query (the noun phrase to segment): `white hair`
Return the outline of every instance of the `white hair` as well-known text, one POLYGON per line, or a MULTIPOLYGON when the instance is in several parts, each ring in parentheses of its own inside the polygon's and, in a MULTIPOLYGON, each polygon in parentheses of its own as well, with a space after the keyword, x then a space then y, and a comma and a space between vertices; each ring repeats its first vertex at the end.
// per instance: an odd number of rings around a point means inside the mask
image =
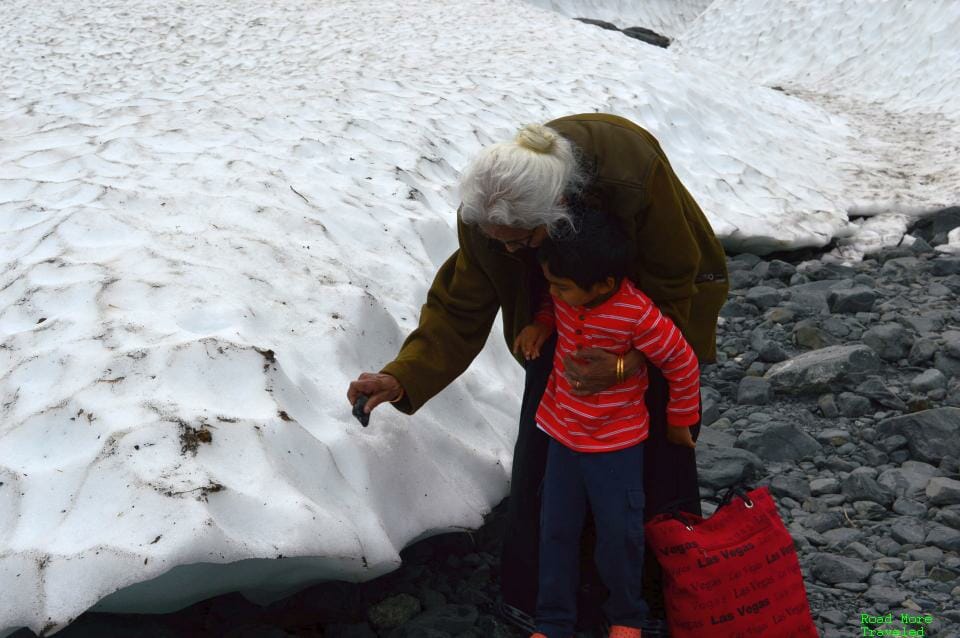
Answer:
POLYGON ((547 126, 532 124, 522 127, 513 141, 499 143, 486 147, 476 156, 463 173, 459 185, 462 206, 460 215, 464 223, 498 225, 527 229, 545 225, 549 231, 556 231, 564 224, 571 227, 574 221, 563 199, 564 194, 577 193, 584 184, 585 176, 577 161, 576 150, 572 143, 547 126))

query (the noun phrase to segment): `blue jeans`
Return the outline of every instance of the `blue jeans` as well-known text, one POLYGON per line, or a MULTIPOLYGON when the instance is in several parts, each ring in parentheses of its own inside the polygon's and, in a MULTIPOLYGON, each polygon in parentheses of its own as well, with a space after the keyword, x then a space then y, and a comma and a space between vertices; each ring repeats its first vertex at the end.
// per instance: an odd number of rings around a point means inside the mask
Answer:
POLYGON ((588 506, 592 510, 596 528, 597 540, 594 558, 603 583, 611 592, 603 608, 611 624, 640 628, 649 611, 642 595, 642 581, 644 550, 644 494, 643 475, 644 443, 613 453, 578 453, 552 439, 549 443, 542 498, 538 595, 536 617, 537 630, 550 638, 568 638, 574 634, 576 620, 580 538, 588 506))

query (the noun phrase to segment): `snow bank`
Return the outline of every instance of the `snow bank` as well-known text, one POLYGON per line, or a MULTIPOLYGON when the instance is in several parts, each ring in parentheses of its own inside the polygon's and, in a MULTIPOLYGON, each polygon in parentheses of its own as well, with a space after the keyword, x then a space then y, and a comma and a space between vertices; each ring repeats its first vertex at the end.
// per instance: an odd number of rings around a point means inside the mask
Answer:
POLYGON ((671 38, 681 34, 714 0, 524 0, 530 4, 555 11, 570 18, 580 17, 604 20, 622 28, 636 26, 648 28, 671 38))

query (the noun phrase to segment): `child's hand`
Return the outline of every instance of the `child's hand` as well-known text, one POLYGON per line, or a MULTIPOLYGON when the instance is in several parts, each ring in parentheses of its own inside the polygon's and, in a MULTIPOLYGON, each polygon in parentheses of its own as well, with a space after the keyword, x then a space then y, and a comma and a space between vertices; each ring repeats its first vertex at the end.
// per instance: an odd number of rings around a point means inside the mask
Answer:
POLYGON ((695 448, 695 443, 692 437, 689 427, 676 427, 667 425, 667 440, 672 444, 684 446, 690 448, 695 448))
POLYGON ((538 322, 534 322, 524 328, 516 338, 513 347, 513 354, 523 353, 527 360, 539 357, 541 348, 552 333, 552 329, 538 322))

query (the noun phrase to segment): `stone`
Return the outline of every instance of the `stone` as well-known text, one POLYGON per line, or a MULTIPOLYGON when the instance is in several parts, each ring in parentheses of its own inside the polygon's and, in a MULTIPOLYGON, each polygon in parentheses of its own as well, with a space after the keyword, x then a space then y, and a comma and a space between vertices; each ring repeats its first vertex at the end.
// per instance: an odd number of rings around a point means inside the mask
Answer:
POLYGON ((834 511, 811 514, 802 520, 803 526, 820 534, 832 529, 836 529, 842 525, 843 519, 840 513, 834 511))
POLYGON ((877 426, 880 437, 899 435, 906 437, 912 457, 930 463, 938 463, 945 458, 957 458, 960 454, 960 408, 952 407, 932 409, 882 420, 877 426))
POLYGON ((884 506, 872 501, 854 501, 853 506, 857 517, 861 519, 872 520, 880 520, 886 516, 887 511, 884 506))
POLYGON ((757 351, 760 362, 767 363, 778 363, 787 360, 789 356, 780 344, 772 340, 766 340, 761 343, 761 347, 757 351))
POLYGON ((925 489, 925 492, 929 502, 933 505, 949 505, 960 504, 960 481, 944 477, 935 477, 930 480, 925 489))
POLYGON ((580 17, 575 18, 575 20, 591 25, 599 27, 606 30, 620 31, 619 27, 609 22, 607 22, 602 20, 580 17))
POLYGON ((840 446, 850 442, 850 433, 846 430, 835 428, 830 428, 828 429, 822 430, 816 434, 816 439, 823 444, 827 444, 835 446, 840 446))
POLYGON ((924 542, 926 535, 926 529, 922 522, 911 518, 898 518, 890 527, 890 532, 893 539, 902 544, 913 544, 918 545, 924 542))
POLYGON ((850 501, 873 501, 885 507, 891 506, 894 500, 894 494, 892 490, 878 483, 869 473, 872 468, 858 468, 841 481, 841 491, 850 501))
POLYGON ((766 276, 768 278, 778 279, 785 282, 788 282, 793 274, 797 271, 795 266, 787 262, 773 258, 768 264, 766 276))
POLYGON ((897 450, 902 449, 907 447, 907 441, 905 437, 898 435, 884 438, 875 442, 875 446, 888 454, 897 450))
POLYGON ((799 347, 809 350, 819 350, 839 343, 838 339, 817 326, 813 320, 804 320, 797 323, 794 327, 792 335, 793 342, 799 347))
POLYGON ((867 599, 882 605, 899 605, 906 599, 908 595, 905 591, 891 587, 881 586, 872 586, 862 595, 867 599))
POLYGON ((934 367, 949 378, 960 377, 960 358, 955 357, 943 352, 937 352, 934 356, 934 367))
POLYGON ((894 410, 903 411, 907 411, 907 406, 891 389, 886 386, 881 378, 876 376, 871 376, 855 387, 856 393, 869 399, 883 406, 894 410))
POLYGON ((894 512, 903 516, 919 517, 926 516, 927 508, 922 502, 907 498, 899 498, 896 499, 892 508, 894 512))
POLYGON ((946 551, 960 552, 960 531, 938 524, 932 527, 925 540, 926 544, 935 546, 946 551))
POLYGON ((829 477, 825 478, 818 478, 812 479, 809 483, 809 488, 812 496, 819 496, 829 494, 837 494, 840 490, 840 482, 836 478, 829 477))
POLYGON ((914 342, 914 338, 901 325, 894 323, 886 323, 872 327, 863 333, 862 341, 876 352, 881 359, 894 362, 907 357, 914 342))
POLYGON ((881 473, 878 478, 879 483, 893 491, 896 496, 917 500, 925 498, 925 491, 929 482, 934 476, 938 476, 941 472, 935 467, 926 463, 915 461, 905 461, 900 468, 892 468, 881 473))
POLYGON ((822 450, 822 446, 812 437, 796 426, 788 423, 773 423, 760 430, 748 430, 741 433, 734 446, 745 449, 768 461, 785 461, 811 457, 822 450))
POLYGON ((872 404, 868 398, 849 392, 842 392, 837 397, 837 405, 840 415, 846 417, 858 417, 872 412, 872 404))
POLYGON ((367 616, 373 626, 382 629, 388 629, 396 627, 405 623, 420 612, 421 604, 418 599, 408 594, 402 593, 383 600, 368 609, 367 616))
POLYGON ((753 478, 754 474, 763 467, 763 462, 755 454, 743 449, 707 446, 697 450, 696 458, 699 478, 701 484, 714 489, 722 489, 753 478))
POLYGON ((828 547, 844 547, 863 538, 865 534, 861 531, 853 528, 842 527, 826 531, 822 537, 827 541, 828 547))
POLYGON ((669 38, 647 28, 634 26, 635 27, 627 27, 622 30, 623 34, 649 44, 663 48, 668 48, 671 42, 669 38))
POLYGON ((833 394, 826 394, 818 397, 818 406, 823 416, 827 418, 835 418, 839 416, 839 410, 836 404, 835 398, 833 394))
POLYGON ((872 571, 872 567, 868 562, 824 552, 813 553, 809 558, 810 571, 814 577, 823 582, 830 584, 857 582, 863 582, 869 577, 872 571))
POLYGON ((947 385, 947 379, 943 373, 936 369, 929 369, 914 377, 910 382, 910 389, 914 392, 924 394, 934 390, 945 389, 947 385))
POLYGON ((834 289, 828 294, 827 301, 830 312, 840 314, 851 314, 859 312, 870 312, 873 308, 875 302, 879 295, 873 290, 864 286, 854 286, 847 289, 834 289))
POLYGON ((942 209, 930 215, 926 215, 915 224, 910 230, 911 235, 923 239, 931 245, 935 246, 947 243, 947 236, 949 232, 960 225, 960 207, 955 206, 942 209))
POLYGON ((764 311, 779 304, 781 297, 780 291, 774 288, 767 286, 756 286, 749 289, 744 297, 746 301, 756 306, 762 311, 764 311))
POLYGON ((904 565, 903 569, 899 577, 901 581, 908 582, 913 580, 917 580, 926 576, 926 567, 922 561, 907 561, 904 565))
POLYGON ((720 392, 713 388, 701 386, 701 426, 708 426, 712 424, 719 418, 720 414, 719 407, 721 396, 720 392))
POLYGON ((928 567, 932 567, 938 565, 943 559, 943 551, 936 547, 921 547, 907 552, 907 557, 911 560, 917 560, 921 561, 928 567))
POLYGON ((887 278, 896 279, 904 279, 908 274, 917 270, 920 263, 916 256, 904 256, 900 257, 894 257, 886 260, 881 269, 881 275, 887 278))
POLYGON ((917 366, 925 363, 931 360, 935 355, 938 350, 938 345, 932 339, 917 339, 912 347, 907 357, 908 363, 913 366, 917 366))
POLYGON ((746 376, 740 381, 737 394, 737 403, 741 405, 765 405, 770 403, 773 399, 773 390, 769 381, 763 378, 746 376))
POLYGON ((811 490, 809 482, 805 477, 797 476, 790 476, 779 474, 772 478, 770 485, 771 492, 775 495, 789 497, 801 502, 811 496, 811 490))
POLYGON ((871 373, 876 371, 880 365, 879 359, 872 349, 864 345, 856 345, 846 346, 840 345, 807 352, 775 365, 763 376, 771 382, 776 391, 797 395, 810 394, 818 394, 832 391, 839 387, 847 387, 862 382, 871 373))
POLYGON ((931 272, 935 277, 947 276, 956 274, 960 274, 960 257, 954 256, 945 256, 934 259, 931 263, 932 267, 931 272))

